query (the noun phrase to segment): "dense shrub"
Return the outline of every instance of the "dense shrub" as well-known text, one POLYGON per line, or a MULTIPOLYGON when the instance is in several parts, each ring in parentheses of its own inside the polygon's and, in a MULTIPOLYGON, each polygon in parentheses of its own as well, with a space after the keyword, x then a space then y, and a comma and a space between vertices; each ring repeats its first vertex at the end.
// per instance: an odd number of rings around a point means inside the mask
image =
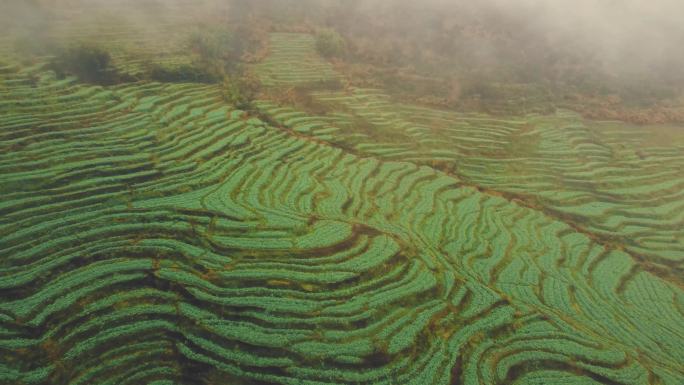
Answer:
POLYGON ((250 31, 241 28, 207 27, 195 31, 187 38, 186 47, 190 51, 191 63, 174 66, 167 66, 153 63, 148 65, 146 74, 148 79, 161 82, 188 82, 215 83, 219 85, 223 99, 241 109, 250 109, 252 100, 256 97, 259 87, 259 81, 248 72, 243 64, 242 59, 246 49, 250 42, 250 31))
POLYGON ((173 67, 168 67, 157 64, 152 64, 148 66, 147 72, 149 79, 161 82, 188 82, 213 83, 221 80, 221 77, 214 73, 194 65, 186 64, 173 67))
POLYGON ((324 57, 340 57, 344 55, 346 51, 346 45, 344 40, 339 33, 330 29, 324 29, 317 32, 315 38, 316 43, 315 43, 317 51, 324 57))
POLYGON ((206 28, 197 30, 191 34, 187 42, 188 47, 191 52, 194 66, 215 77, 219 78, 228 73, 233 73, 239 70, 241 57, 245 49, 244 42, 240 35, 235 31, 225 28, 206 28))
POLYGON ((77 76, 81 80, 85 82, 101 84, 107 84, 115 82, 117 78, 117 74, 115 70, 110 67, 111 57, 108 51, 98 46, 87 44, 82 44, 61 50, 53 60, 50 66, 56 73, 60 77, 71 75, 77 76))
POLYGON ((228 75, 224 76, 221 86, 222 95, 225 100, 240 109, 247 110, 251 109, 251 103, 256 97, 260 89, 260 84, 256 78, 247 72, 236 75, 228 75))

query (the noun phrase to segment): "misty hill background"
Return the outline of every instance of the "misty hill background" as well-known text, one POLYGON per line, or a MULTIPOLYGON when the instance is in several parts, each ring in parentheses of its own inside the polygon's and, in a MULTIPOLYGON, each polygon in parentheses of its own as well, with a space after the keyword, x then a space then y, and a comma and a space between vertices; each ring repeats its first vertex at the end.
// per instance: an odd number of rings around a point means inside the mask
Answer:
MULTIPOLYGON (((241 30, 239 52, 257 53, 266 49, 268 32, 281 31, 315 32, 328 28, 343 37, 345 49, 331 59, 354 85, 383 87, 397 98, 461 111, 478 110, 491 113, 549 112, 558 107, 573 108, 588 117, 620 119, 640 123, 660 123, 684 120, 682 93, 684 86, 684 28, 678 18, 683 12, 680 2, 670 0, 644 1, 607 1, 585 0, 566 2, 535 0, 512 1, 490 0, 477 2, 436 0, 418 2, 403 0, 207 0, 193 3, 196 12, 192 17, 203 24, 225 26, 241 30)), ((26 50, 54 43, 40 43, 50 40, 54 14, 82 8, 81 1, 7 0, 0 24, 26 50)), ((174 9, 185 2, 181 0, 119 1, 87 1, 85 9, 106 9, 107 14, 141 27, 153 28, 162 19, 175 16, 174 9)), ((80 11, 84 22, 98 14, 80 11)))

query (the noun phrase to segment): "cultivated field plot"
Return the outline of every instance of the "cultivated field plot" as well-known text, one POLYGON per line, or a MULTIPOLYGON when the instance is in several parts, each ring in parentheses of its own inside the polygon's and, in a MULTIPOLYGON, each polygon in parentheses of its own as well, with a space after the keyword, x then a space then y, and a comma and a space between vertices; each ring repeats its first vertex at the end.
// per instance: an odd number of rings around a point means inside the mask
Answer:
MULTIPOLYGON (((613 122, 587 122, 570 112, 509 118, 447 112, 394 102, 380 90, 357 89, 312 92, 312 97, 331 112, 317 116, 267 99, 256 102, 257 111, 243 111, 225 102, 215 84, 135 82, 106 86, 85 85, 73 78, 59 79, 40 62, 30 67, 8 60, 0 72, 0 384, 412 384, 416 385, 563 384, 681 385, 684 380, 684 172, 684 137, 662 128, 639 130, 613 122), (651 139, 657 130, 665 140, 651 139)), ((278 87, 341 79, 330 64, 315 54, 311 35, 278 33, 271 35, 271 54, 255 67, 265 86, 278 87)), ((135 62, 122 56, 119 65, 135 73, 135 62)))
POLYGON ((315 42, 312 35, 299 33, 275 33, 270 36, 269 48, 271 53, 264 61, 256 66, 256 70, 265 86, 278 86, 282 87, 340 81, 340 76, 329 63, 322 59, 315 51, 315 42))

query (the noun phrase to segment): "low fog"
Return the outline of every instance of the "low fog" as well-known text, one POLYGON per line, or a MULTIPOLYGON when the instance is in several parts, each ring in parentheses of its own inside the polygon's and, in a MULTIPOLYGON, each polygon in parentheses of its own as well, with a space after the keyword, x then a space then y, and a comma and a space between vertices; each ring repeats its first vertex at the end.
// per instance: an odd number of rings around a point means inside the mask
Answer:
MULTIPOLYGON (((397 37, 413 34, 422 35, 431 30, 451 31, 466 28, 480 29, 482 34, 504 31, 511 33, 510 38, 521 38, 533 36, 547 43, 565 45, 564 49, 575 50, 582 53, 590 52, 599 56, 605 65, 626 66, 641 64, 646 69, 656 70, 658 64, 681 62, 683 55, 681 47, 684 42, 684 24, 681 20, 684 10, 684 2, 676 0, 576 0, 570 1, 548 0, 426 0, 419 2, 404 0, 201 0, 189 2, 185 0, 5 0, 0 21, 3 30, 12 29, 17 30, 49 27, 51 13, 60 8, 67 10, 83 6, 95 10, 99 6, 108 8, 108 12, 143 23, 149 23, 180 4, 194 3, 198 13, 217 17, 216 10, 226 16, 232 9, 243 17, 245 12, 268 14, 271 10, 274 17, 281 17, 286 14, 296 14, 304 20, 329 12, 326 22, 330 24, 344 24, 353 32, 354 27, 380 29, 398 28, 397 37)), ((87 10, 82 16, 88 18, 87 10)))
MULTIPOLYGON (((5 0, 0 22, 6 44, 22 49, 27 45, 53 44, 53 38, 60 33, 54 27, 68 14, 69 26, 101 20, 124 25, 127 30, 152 36, 160 24, 187 23, 191 25, 244 25, 252 32, 292 31, 312 33, 322 28, 332 29, 346 40, 347 51, 343 61, 356 71, 367 73, 369 68, 387 74, 396 74, 434 78, 443 83, 458 84, 457 94, 481 94, 483 83, 534 84, 555 95, 570 89, 579 94, 613 94, 637 104, 648 101, 679 98, 684 88, 684 26, 680 19, 684 12, 684 2, 676 0, 489 0, 473 1, 451 0, 426 0, 420 2, 405 0, 164 0, 5 0)), ((428 91, 447 94, 454 91, 428 91)), ((78 38, 97 39, 97 35, 78 38)), ((395 78, 384 82, 400 82, 395 78)))

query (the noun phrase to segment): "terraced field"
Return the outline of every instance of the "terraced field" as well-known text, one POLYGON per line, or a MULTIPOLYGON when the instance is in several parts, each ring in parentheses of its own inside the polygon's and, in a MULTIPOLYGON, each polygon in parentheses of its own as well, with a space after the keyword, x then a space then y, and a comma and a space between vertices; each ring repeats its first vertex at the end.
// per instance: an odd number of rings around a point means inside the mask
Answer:
MULTIPOLYGON (((394 103, 378 89, 313 93, 315 100, 331 107, 322 117, 264 100, 257 103, 258 113, 241 111, 225 103, 214 85, 138 82, 106 87, 84 85, 71 78, 59 80, 39 63, 31 67, 9 63, 0 69, 0 383, 17 384, 483 384, 681 384, 684 379, 683 205, 681 165, 684 160, 684 138, 676 132, 663 141, 647 141, 649 133, 613 123, 586 123, 572 113, 504 119, 478 115, 450 113, 394 103)), ((288 34, 285 40, 309 47, 291 55, 274 47, 283 34, 272 38, 272 54, 261 66, 261 75, 277 83, 307 84, 323 60, 313 54, 310 37, 288 34)))
POLYGON ((429 166, 459 177, 466 184, 515 200, 524 205, 541 210, 606 243, 625 248, 648 269, 658 269, 680 284, 679 276, 684 270, 684 233, 680 230, 684 224, 684 172, 684 135, 681 130, 655 127, 631 128, 617 123, 586 122, 572 112, 562 111, 553 116, 529 115, 508 120, 472 114, 459 114, 394 103, 378 90, 353 89, 349 92, 313 93, 318 101, 329 105, 333 113, 327 116, 314 116, 266 101, 259 102, 260 108, 279 122, 297 132, 307 133, 319 139, 351 149, 355 152, 388 160, 402 160, 429 166), (660 133, 662 140, 647 142, 660 133))
POLYGON ((333 69, 331 65, 320 57, 315 50, 315 42, 312 35, 300 33, 273 33, 270 38, 269 45, 270 53, 264 61, 256 66, 256 71, 259 75, 263 85, 271 87, 285 87, 297 85, 306 85, 335 82, 341 79, 340 75, 333 69))

